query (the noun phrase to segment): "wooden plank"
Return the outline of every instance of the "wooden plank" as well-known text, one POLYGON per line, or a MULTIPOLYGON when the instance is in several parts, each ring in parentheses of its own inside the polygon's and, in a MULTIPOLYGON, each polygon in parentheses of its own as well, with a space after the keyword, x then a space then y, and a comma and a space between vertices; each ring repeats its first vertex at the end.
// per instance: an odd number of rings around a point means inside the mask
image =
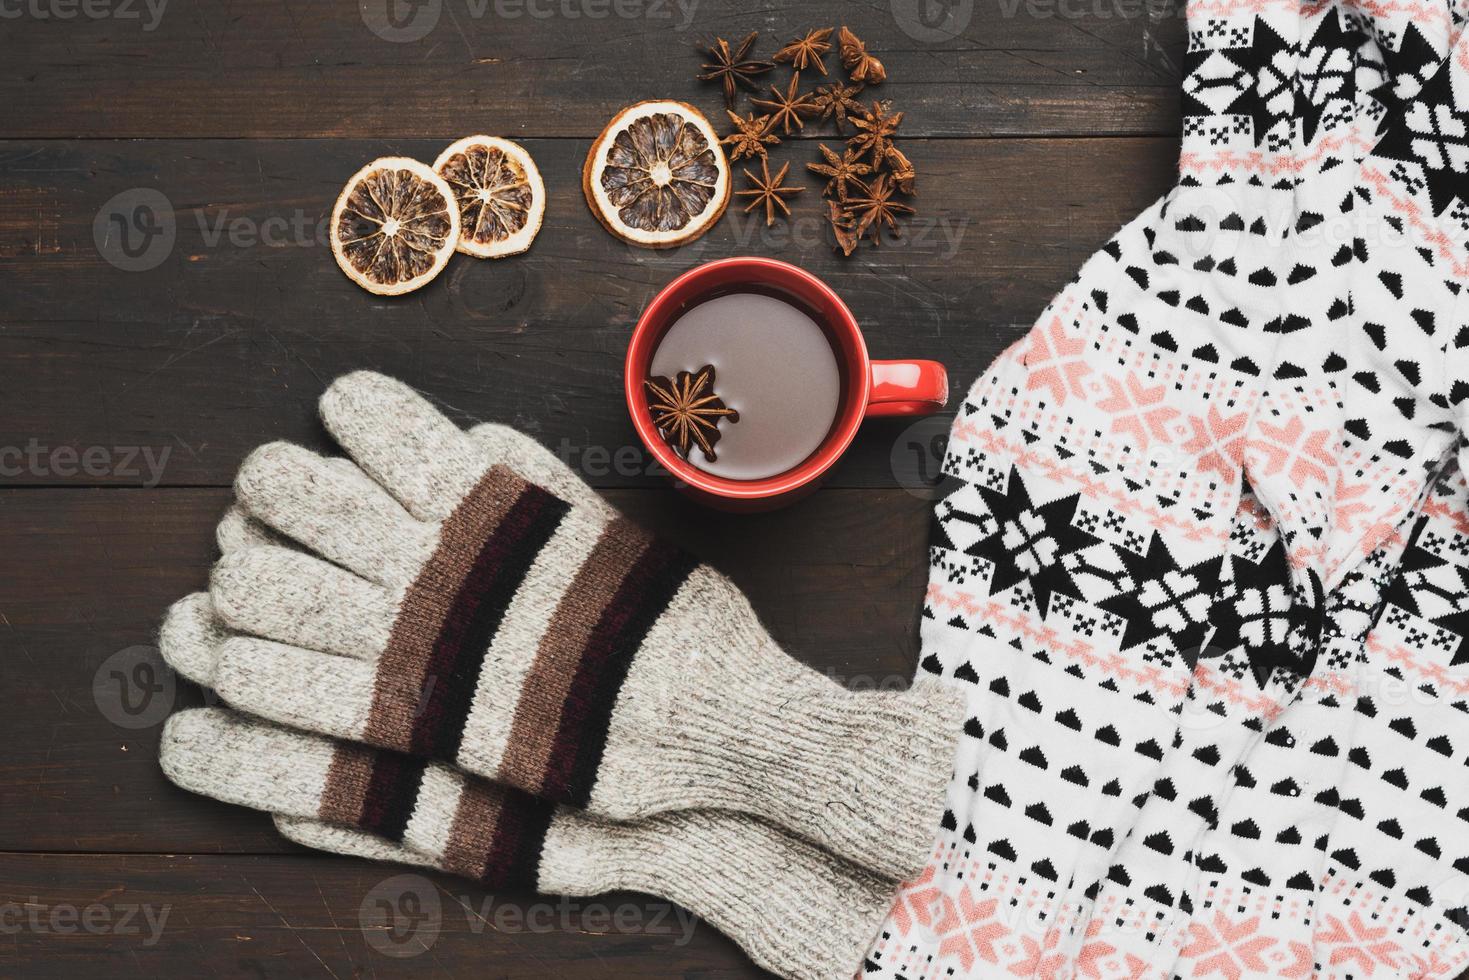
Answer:
POLYGON ((651 896, 623 893, 577 899, 489 891, 461 878, 298 850, 290 856, 0 855, 0 973, 34 980, 95 975, 121 979, 203 975, 252 978, 355 977, 491 976, 508 980, 602 980, 609 976, 672 980, 696 976, 710 980, 753 980, 771 976, 750 963, 736 944, 683 909, 651 896))
POLYGON ((7 935, 0 947, 0 968, 7 976, 46 980, 95 975, 124 980, 203 975, 271 980, 312 977, 422 980, 423 976, 491 976, 498 980, 605 980, 608 976, 658 980, 756 980, 772 976, 751 964, 735 943, 683 909, 650 896, 621 892, 585 899, 488 892, 475 884, 439 874, 302 851, 286 856, 64 855, 0 855, 0 926, 7 935))
MULTIPOLYGON (((5 704, 11 741, 0 762, 0 838, 6 848, 29 851, 276 852, 283 846, 262 816, 193 796, 168 785, 156 763, 159 726, 171 707, 202 704, 198 690, 172 681, 153 650, 158 622, 171 601, 204 587, 215 552, 212 529, 231 498, 223 489, 111 490, 20 489, 0 493, 0 635, 12 675, 5 704)), ((632 517, 713 561, 743 588, 772 634, 787 649, 852 689, 902 688, 916 665, 918 613, 926 577, 927 502, 902 491, 823 491, 783 512, 743 517, 713 514, 665 490, 615 490, 610 498, 632 517)))
MULTIPOLYGON (((630 325, 659 286, 700 261, 736 254, 772 255, 796 262, 829 280, 863 322, 874 357, 934 357, 947 363, 957 396, 1031 321, 1091 252, 1169 185, 1177 148, 1169 139, 909 141, 921 173, 921 213, 908 238, 844 261, 825 243, 814 178, 791 226, 764 224, 733 209, 709 236, 683 249, 658 254, 617 244, 590 216, 578 185, 583 143, 565 140, 530 141, 548 183, 550 206, 542 235, 528 255, 490 264, 458 256, 438 282, 396 301, 370 297, 340 274, 322 241, 320 226, 346 176, 375 155, 392 152, 430 158, 442 147, 437 141, 302 141, 0 142, 0 273, 7 286, 0 319, 0 368, 11 381, 0 388, 0 485, 226 485, 248 449, 276 437, 324 447, 313 404, 331 377, 356 367, 387 370, 426 391, 459 419, 501 420, 529 429, 576 461, 599 486, 649 484, 641 464, 609 465, 621 447, 638 448, 621 397, 622 358, 630 325), (157 264, 142 271, 118 247, 118 227, 131 227, 144 192, 162 195, 151 218, 175 234, 158 238, 157 264)), ((895 486, 892 454, 907 452, 904 423, 870 424, 832 479, 835 486, 895 486)), ((154 262, 143 235, 130 235, 143 264, 154 262)))
POLYGON ((847 22, 864 37, 890 70, 881 94, 909 112, 909 133, 934 136, 1171 134, 1178 130, 1177 83, 1184 34, 1182 4, 1156 0, 1013 0, 954 6, 968 22, 927 30, 914 21, 914 0, 877 4, 684 0, 424 0, 396 5, 403 27, 395 31, 382 16, 387 0, 346 3, 219 4, 203 0, 90 0, 84 4, 30 0, 14 4, 0 35, 0 99, 6 107, 5 135, 16 138, 302 137, 453 138, 480 131, 512 136, 594 136, 621 105, 650 98, 692 99, 713 113, 723 104, 714 88, 694 81, 701 59, 693 41, 711 33, 736 38, 755 28, 764 32, 759 54, 816 24, 847 22))

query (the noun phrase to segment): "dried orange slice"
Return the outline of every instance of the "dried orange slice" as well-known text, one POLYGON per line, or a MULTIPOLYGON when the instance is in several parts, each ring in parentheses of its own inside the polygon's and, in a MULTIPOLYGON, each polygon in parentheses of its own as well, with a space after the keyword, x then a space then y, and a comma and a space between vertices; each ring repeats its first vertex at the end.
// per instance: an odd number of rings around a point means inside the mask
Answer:
POLYGON ((481 258, 497 258, 526 252, 541 227, 547 198, 541 176, 530 154, 518 143, 502 138, 479 135, 463 138, 446 148, 435 161, 432 169, 450 185, 458 203, 460 222, 458 251, 481 258))
POLYGON ((383 157, 368 164, 349 179, 334 207, 329 234, 333 255, 345 274, 364 289, 379 295, 398 295, 412 291, 432 281, 443 269, 459 240, 459 214, 451 188, 433 170, 416 160, 400 157, 383 157))
POLYGON ((718 136, 707 118, 691 105, 675 101, 647 101, 620 110, 592 145, 583 170, 583 189, 591 210, 608 230, 625 241, 647 248, 668 248, 691 242, 709 229, 725 211, 730 195, 729 167, 718 136))

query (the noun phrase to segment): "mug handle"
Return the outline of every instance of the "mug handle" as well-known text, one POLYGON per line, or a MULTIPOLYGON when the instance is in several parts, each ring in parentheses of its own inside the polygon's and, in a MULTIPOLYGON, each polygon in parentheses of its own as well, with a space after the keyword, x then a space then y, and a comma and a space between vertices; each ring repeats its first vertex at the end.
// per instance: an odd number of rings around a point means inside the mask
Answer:
POLYGON ((947 402, 949 393, 946 369, 938 362, 930 360, 872 360, 870 367, 871 386, 866 413, 867 417, 930 415, 943 409, 947 402))

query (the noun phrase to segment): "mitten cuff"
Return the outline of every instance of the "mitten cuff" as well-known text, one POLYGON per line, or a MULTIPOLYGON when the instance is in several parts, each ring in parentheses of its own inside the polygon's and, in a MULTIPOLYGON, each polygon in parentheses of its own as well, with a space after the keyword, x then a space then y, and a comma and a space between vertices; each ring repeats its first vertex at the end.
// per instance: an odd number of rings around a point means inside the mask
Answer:
POLYGON ((762 678, 726 679, 726 675, 704 674, 702 687, 684 692, 672 705, 668 719, 648 733, 654 744, 610 750, 591 807, 599 813, 644 812, 686 808, 692 792, 705 805, 745 812, 767 819, 869 870, 898 881, 920 874, 937 834, 962 723, 963 699, 955 692, 936 688, 909 692, 853 693, 815 672, 802 670, 762 678))
POLYGON ((660 896, 684 906, 736 941, 757 964, 789 980, 827 980, 855 975, 896 894, 892 883, 844 863, 823 851, 757 821, 702 811, 685 811, 627 825, 562 811, 549 828, 541 866, 540 888, 545 891, 577 896, 629 889, 660 896))

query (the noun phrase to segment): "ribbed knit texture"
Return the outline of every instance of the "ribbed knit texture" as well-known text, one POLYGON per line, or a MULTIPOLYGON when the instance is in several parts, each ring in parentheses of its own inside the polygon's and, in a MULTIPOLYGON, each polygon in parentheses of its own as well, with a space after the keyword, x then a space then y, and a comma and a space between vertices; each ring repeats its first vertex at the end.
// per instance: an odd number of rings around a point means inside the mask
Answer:
POLYGON ((520 476, 404 386, 378 375, 358 374, 337 381, 323 398, 323 419, 353 457, 387 483, 385 488, 297 447, 277 443, 256 451, 243 466, 235 488, 245 511, 306 550, 265 545, 224 556, 211 579, 213 607, 231 628, 249 635, 225 643, 214 683, 228 703, 279 723, 444 762, 548 800, 623 821, 669 810, 716 806, 763 817, 888 877, 904 878, 921 868, 942 808, 942 787, 951 774, 961 698, 946 690, 855 699, 833 681, 801 668, 772 642, 739 592, 725 578, 596 504, 563 499, 520 476))
POLYGON ((612 824, 587 818, 576 820, 559 819, 551 826, 541 870, 542 889, 572 895, 595 894, 621 887, 666 897, 690 909, 708 909, 707 921, 738 940, 754 962, 785 976, 815 980, 842 980, 855 974, 865 948, 892 904, 893 889, 878 879, 825 859, 812 846, 754 822, 712 824, 706 812, 687 812, 659 817, 657 834, 643 832, 636 824, 612 824), (726 851, 747 857, 739 874, 767 883, 763 890, 742 887, 719 856, 726 851))
MULTIPOLYGON (((805 844, 784 835, 763 836, 757 821, 726 825, 730 833, 710 833, 702 824, 710 815, 695 812, 659 817, 654 826, 669 830, 662 838, 634 831, 637 842, 604 837, 595 818, 559 819, 551 827, 557 846, 547 849, 540 888, 571 896, 589 896, 616 889, 633 889, 668 898, 687 908, 712 910, 700 917, 738 941, 755 963, 788 980, 843 980, 853 974, 852 952, 860 950, 890 905, 890 889, 874 890, 860 874, 853 877, 828 861, 810 866, 805 844), (729 868, 722 863, 710 865, 706 850, 689 835, 707 835, 725 846, 761 856, 750 868, 750 880, 764 882, 759 887, 729 888, 729 868), (634 852, 648 861, 629 861, 634 852)), ((284 837, 308 847, 373 860, 430 866, 421 854, 362 832, 313 820, 276 815, 275 824, 284 837)))
MULTIPOLYGON (((891 902, 893 886, 746 816, 710 811, 667 815, 650 825, 569 819, 555 825, 566 845, 545 849, 562 870, 524 885, 571 895, 587 895, 614 888, 636 888, 685 904, 741 943, 758 963, 787 977, 845 976, 891 902), (790 929, 796 920, 811 924, 809 929, 790 929), (660 826, 677 832, 659 836, 660 826)), ((500 806, 487 783, 454 806, 461 782, 451 770, 406 764, 407 758, 384 755, 392 764, 375 766, 376 753, 342 744, 313 756, 305 743, 267 726, 236 726, 227 740, 244 758, 237 763, 222 743, 189 735, 187 723, 170 730, 164 766, 184 785, 194 784, 233 802, 298 812, 316 811, 316 818, 275 815, 282 834, 308 846, 372 859, 430 866, 486 882, 495 838, 500 806), (420 797, 438 801, 417 819, 409 819, 420 797), (219 775, 226 770, 250 788, 242 793, 219 775), (368 825, 398 838, 398 842, 354 828, 368 825)), ((233 634, 216 618, 208 594, 195 594, 172 606, 159 636, 164 659, 196 684, 212 686, 223 647, 233 634)), ((520 472, 566 496, 583 496, 595 506, 600 501, 558 460, 531 438, 503 426, 482 424, 471 432, 476 443, 520 472)), ((235 507, 220 522, 217 537, 223 554, 289 543, 235 507)), ((535 849, 502 847, 497 887, 525 877, 525 855, 535 849)), ((788 658, 781 661, 797 688, 809 683, 810 671, 788 658)), ((741 619, 762 636, 752 610, 741 619)), ((548 812, 527 797, 521 810, 548 812)), ((331 461, 345 472, 361 473, 345 461, 331 461)))
POLYGON ((683 812, 631 823, 605 821, 472 778, 445 766, 272 726, 226 709, 198 709, 175 714, 165 727, 160 756, 165 774, 180 787, 218 799, 273 812, 284 834, 309 846, 376 859, 418 864, 470 877, 494 889, 525 889, 576 897, 633 889, 675 901, 729 935, 760 965, 792 980, 827 980, 852 974, 891 901, 892 883, 858 869, 758 821, 705 812, 683 812))
POLYGON ((687 792, 688 773, 696 773, 712 805, 730 809, 757 809, 784 827, 818 828, 811 837, 871 868, 887 864, 884 853, 928 853, 938 826, 947 773, 941 776, 929 760, 953 752, 953 735, 962 720, 961 706, 942 692, 834 692, 827 678, 812 671, 788 676, 700 685, 698 692, 681 700, 661 719, 652 705, 616 722, 652 736, 641 751, 608 759, 601 786, 615 787, 624 798, 637 801, 634 809, 672 810, 687 792), (918 798, 941 801, 930 816, 914 819, 907 802, 918 798), (923 704, 932 723, 912 724, 914 702, 923 704), (658 760, 639 766, 638 757, 658 760))

